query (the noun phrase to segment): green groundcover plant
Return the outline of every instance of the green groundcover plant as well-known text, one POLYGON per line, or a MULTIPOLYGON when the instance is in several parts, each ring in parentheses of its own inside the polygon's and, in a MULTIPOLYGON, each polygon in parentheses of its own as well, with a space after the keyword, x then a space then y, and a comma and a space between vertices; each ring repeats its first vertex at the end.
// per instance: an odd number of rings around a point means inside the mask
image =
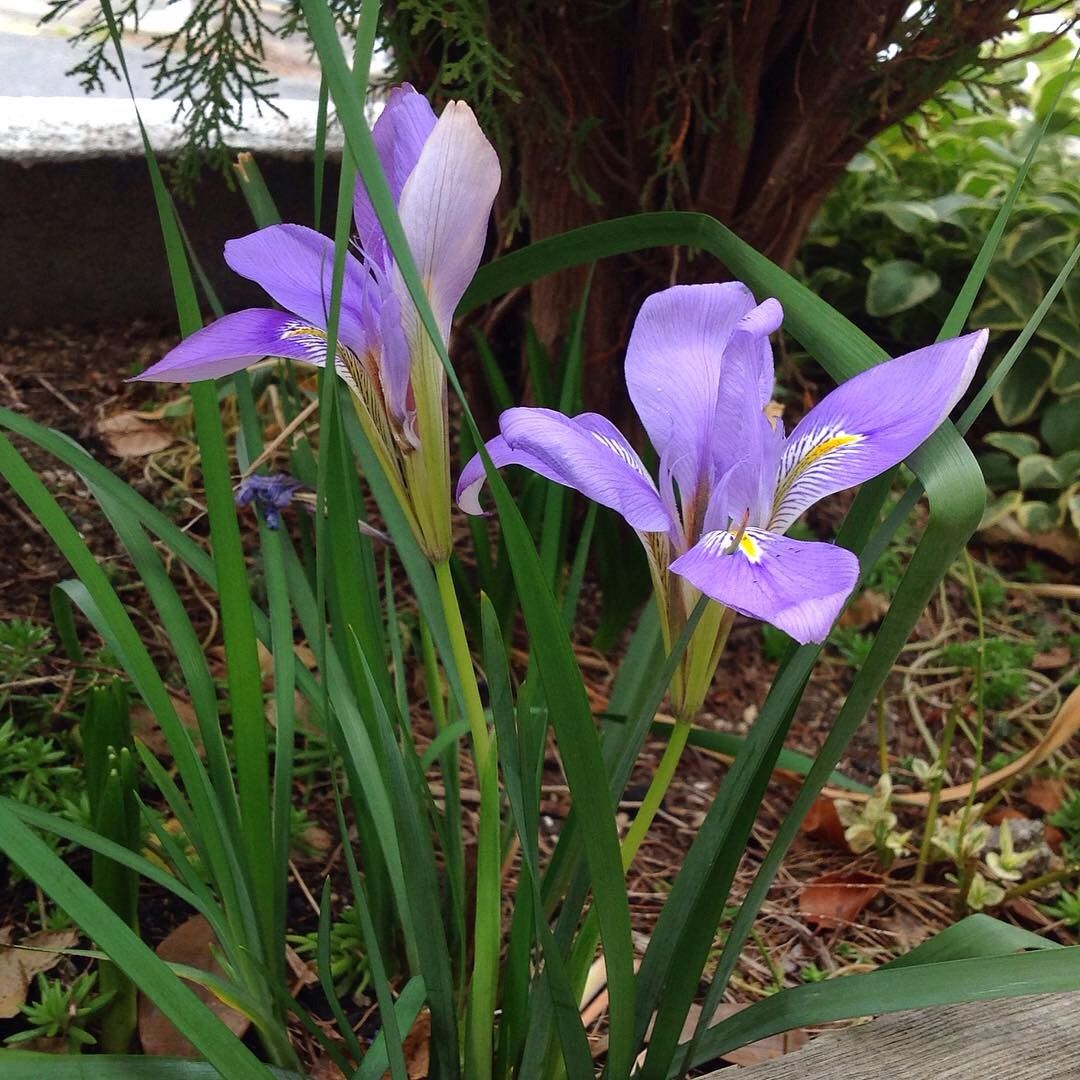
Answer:
MULTIPOLYGON (((1077 181, 1080 104, 1074 93, 1059 93, 1069 74, 1070 41, 1062 37, 1039 56, 1037 74, 1029 77, 1025 60, 1006 64, 998 74, 999 92, 1011 108, 986 109, 986 88, 956 85, 921 114, 883 134, 855 158, 815 220, 800 255, 800 272, 805 282, 892 351, 922 342, 941 322, 977 254, 1001 202, 1044 120, 1047 126, 968 325, 998 331, 985 357, 988 370, 1000 361, 1010 334, 1019 331, 1080 237, 1080 185, 1077 181)), ((1074 329, 1080 313, 1080 281, 1067 284, 1062 304, 1043 321, 1025 355, 994 391, 993 414, 980 422, 980 465, 995 496, 984 524, 1011 513, 1025 529, 1040 532, 1060 526, 1080 529, 1080 427, 1074 419, 1080 404, 1080 342, 1074 329)), ((1034 36, 1017 44, 1020 53, 1038 42, 1034 36)))
POLYGON ((1080 953, 981 915, 963 921, 878 971, 783 990, 719 1023, 711 1020, 780 862, 931 596, 984 513, 983 476, 962 438, 1038 329, 1080 255, 1073 251, 965 412, 948 420, 988 344, 985 331, 960 334, 1034 155, 1022 163, 943 324, 910 354, 893 359, 824 301, 703 214, 649 214, 602 223, 535 244, 477 269, 501 167, 466 102, 450 103, 438 117, 411 87, 397 88, 373 131, 363 118, 377 8, 365 5, 350 68, 325 0, 304 0, 305 17, 347 140, 333 238, 280 222, 251 162, 244 183, 258 228, 226 249, 231 268, 258 281, 278 305, 224 315, 203 327, 193 271, 151 147, 146 144, 184 341, 141 378, 190 381, 210 529, 208 551, 72 441, 3 409, 0 426, 54 455, 83 478, 127 551, 169 640, 198 724, 189 730, 117 592, 67 516, 6 435, 0 435, 0 473, 68 559, 74 576, 55 588, 56 616, 69 631, 75 611, 99 634, 168 740, 174 771, 123 732, 122 716, 103 722, 100 792, 115 791, 91 829, 10 799, 0 800, 0 849, 69 914, 110 965, 108 1010, 129 982, 149 997, 201 1053, 203 1061, 156 1061, 116 1052, 70 1060, 3 1051, 3 1076, 300 1077, 290 1025, 300 1025, 349 1078, 406 1080, 404 1040, 422 1009, 429 1015, 432 1078, 555 1077, 666 1080, 767 1034, 855 1015, 1077 987, 1080 953), (657 479, 604 417, 563 411, 509 408, 487 444, 473 420, 447 351, 451 319, 545 274, 624 252, 676 244, 704 251, 740 283, 671 289, 650 298, 638 313, 627 366, 629 389, 660 459, 657 479), (636 968, 625 873, 672 777, 736 612, 772 623, 792 639, 757 718, 722 779, 636 968), (378 1010, 377 1035, 357 1036, 335 982, 328 880, 314 950, 336 1037, 286 990, 286 904, 299 698, 342 764, 333 774, 351 910, 378 1010), (924 491, 930 504, 925 529, 831 729, 715 955, 732 883, 790 721, 832 623, 924 491), (589 510, 566 574, 558 550, 573 490, 620 513, 642 537, 656 600, 641 619, 603 719, 593 717, 569 636, 595 519, 589 510), (295 388, 291 364, 319 366, 320 451, 293 450, 290 477, 248 469, 264 449, 252 363, 284 357, 281 386, 295 388), (131 873, 171 892, 208 921, 217 941, 217 975, 165 963, 132 929, 131 873), (528 644, 528 666, 512 671, 504 620, 490 599, 486 530, 472 529, 477 592, 458 560, 451 528, 452 479, 464 510, 477 513, 482 485, 494 506, 528 644), (840 384, 788 434, 764 412, 773 381, 770 334, 780 323, 840 384), (222 693, 168 571, 165 554, 217 594, 227 659, 222 693), (614 812, 662 700, 670 694, 678 718, 634 825, 620 840, 614 812), (550 859, 539 856, 540 779, 552 730, 573 806, 550 859), (412 701, 393 590, 380 588, 380 551, 404 570, 416 608, 424 700, 412 701), (834 543, 798 541, 783 535, 813 501, 854 484, 862 486, 834 543), (577 1004, 599 947, 609 990, 606 1055, 596 1065, 577 1004), (513 463, 546 477, 539 546, 498 470, 513 463), (194 981, 250 1018, 256 1038, 239 1041, 191 991, 194 981), (101 858, 87 886, 38 835, 56 833, 101 858), (467 755, 480 793, 474 859, 466 859, 460 780, 467 755), (459 397, 465 434, 478 453, 451 477, 448 394, 459 397), (133 759, 184 831, 183 846, 139 802, 133 759), (259 604, 234 503, 258 507, 259 604), (315 489, 309 543, 293 543, 293 502, 302 484, 315 489), (437 736, 422 754, 412 739, 412 706, 427 707, 437 736), (272 656, 274 728, 267 725, 258 643, 272 656), (141 856, 133 809, 159 840, 162 863, 141 856), (240 433, 228 446, 219 407, 223 394, 235 398, 240 433), (507 926, 502 866, 512 851, 520 858, 507 926), (901 459, 915 478, 883 519, 901 459), (688 1041, 680 1036, 705 980, 702 1020, 688 1041), (366 490, 380 507, 378 529, 363 520, 366 490), (314 668, 297 661, 299 635, 314 654, 314 668), (437 774, 446 797, 436 803, 428 779, 437 774))

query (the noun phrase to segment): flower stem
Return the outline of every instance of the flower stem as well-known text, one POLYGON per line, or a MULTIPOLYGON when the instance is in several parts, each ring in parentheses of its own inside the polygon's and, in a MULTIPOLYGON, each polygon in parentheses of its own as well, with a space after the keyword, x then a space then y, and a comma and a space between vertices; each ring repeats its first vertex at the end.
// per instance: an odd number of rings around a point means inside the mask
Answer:
POLYGON ((673 777, 688 739, 692 725, 689 720, 677 719, 670 733, 666 747, 636 815, 621 843, 620 848, 624 873, 628 870, 660 806, 673 777))
POLYGON ((468 995, 466 1053, 468 1075, 479 1080, 490 1080, 492 1073, 492 1054, 501 934, 500 806, 496 761, 492 753, 493 741, 489 733, 459 604, 448 561, 444 559, 433 564, 450 641, 452 654, 464 700, 464 708, 472 736, 474 758, 481 794, 476 873, 472 976, 468 995))
POLYGON ((453 659, 458 675, 463 695, 466 718, 469 724, 478 773, 482 772, 488 755, 490 738, 473 666, 460 608, 448 560, 442 560, 433 565, 448 631, 453 659))

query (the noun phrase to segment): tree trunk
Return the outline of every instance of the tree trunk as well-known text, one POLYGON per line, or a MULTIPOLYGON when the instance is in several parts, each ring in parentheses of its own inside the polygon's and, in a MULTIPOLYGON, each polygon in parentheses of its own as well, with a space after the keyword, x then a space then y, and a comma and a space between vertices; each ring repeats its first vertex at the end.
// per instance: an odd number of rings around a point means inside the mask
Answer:
MULTIPOLYGON (((695 6, 683 0, 581 0, 572 7, 549 0, 490 0, 487 23, 490 42, 506 60, 519 100, 493 99, 504 171, 503 207, 525 206, 525 228, 513 241, 536 240, 585 224, 646 210, 694 209, 711 214, 777 263, 789 268, 816 210, 853 156, 881 130, 902 119, 958 73, 977 76, 989 66, 977 59, 980 46, 1013 26, 1014 0, 969 0, 911 8, 907 0, 730 0, 695 6)), ((585 332, 587 405, 619 414, 621 350, 643 296, 674 281, 723 280, 728 272, 709 257, 669 249, 604 261, 593 274, 585 332)), ((565 333, 584 289, 587 270, 552 275, 531 288, 529 314, 542 342, 553 347, 565 333)), ((430 85, 455 52, 446 30, 429 44, 421 61, 406 57, 404 73, 430 85)))

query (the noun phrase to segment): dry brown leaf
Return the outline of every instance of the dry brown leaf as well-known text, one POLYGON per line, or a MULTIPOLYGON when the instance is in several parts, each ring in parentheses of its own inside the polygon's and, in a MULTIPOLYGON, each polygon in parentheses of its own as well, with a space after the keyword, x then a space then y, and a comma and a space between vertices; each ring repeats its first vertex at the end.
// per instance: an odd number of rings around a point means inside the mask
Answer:
POLYGON ((839 818, 833 800, 825 796, 818 796, 807 813, 800 827, 802 832, 809 837, 830 843, 840 848, 846 849, 844 827, 839 818))
MULTIPOLYGON (((741 1066, 748 1066, 775 1059, 803 1046, 808 1042, 808 1035, 804 1029, 796 1029, 773 1035, 730 1051, 721 1055, 722 1060, 741 1066)), ((700 1005, 695 1004, 690 1007, 679 1041, 685 1043, 691 1039, 697 1027, 701 1013, 700 1005)), ((743 1010, 748 1005, 739 1003, 721 1003, 714 1012, 709 1026, 714 1025, 743 1010)))
POLYGON ((285 951, 285 957, 288 968, 300 985, 305 986, 312 985, 318 982, 318 974, 290 945, 286 944, 285 951))
POLYGON ((1044 824, 1044 840, 1051 850, 1056 854, 1060 854, 1065 835, 1061 829, 1053 825, 1044 824))
MULTIPOLYGON (((430 1013, 425 1009, 417 1017, 403 1044, 403 1051, 409 1080, 427 1080, 430 1064, 430 1044, 431 1022, 430 1013)), ((383 1076, 382 1080, 390 1080, 390 1074, 388 1070, 383 1076)))
POLYGON ((18 1015, 20 1006, 25 1002, 28 989, 35 976, 39 973, 51 970, 62 958, 62 951, 75 945, 79 934, 73 929, 58 931, 44 931, 32 934, 15 943, 20 948, 12 947, 12 927, 0 928, 0 1018, 9 1019, 18 1015))
POLYGON ((1052 778, 1036 778, 1029 783, 1023 793, 1023 798, 1032 805, 1048 814, 1056 812, 1061 807, 1064 797, 1064 784, 1060 779, 1052 778))
MULTIPOLYGON (((976 792, 981 792, 995 787, 1043 762, 1080 732, 1080 686, 1072 690, 1042 737, 1036 745, 1002 768, 982 775, 974 786, 976 792)), ((945 803, 967 799, 972 787, 970 782, 944 788, 938 794, 939 801, 945 803)), ((908 806, 927 806, 929 799, 929 791, 907 793, 895 793, 894 798, 897 803, 908 806)), ((829 787, 823 792, 833 798, 845 798, 855 802, 865 802, 868 795, 829 787)))
MULTIPOLYGON (((220 976, 223 972, 213 959, 210 947, 216 943, 210 925, 202 915, 195 915, 176 927, 157 947, 156 952, 162 960, 195 968, 220 976)), ((144 1053, 155 1056, 192 1058, 198 1056, 198 1051, 175 1027, 149 998, 140 994, 138 1030, 144 1053)), ((217 999, 211 992, 196 984, 189 984, 190 988, 237 1037, 242 1037, 250 1025, 248 1018, 217 999)))
POLYGON ((884 881, 878 876, 860 871, 834 871, 822 875, 805 884, 799 894, 799 909, 808 924, 817 928, 833 928, 854 922, 866 905, 884 889, 884 881))
POLYGON ((149 420, 144 414, 128 410, 100 420, 97 427, 108 450, 117 457, 143 457, 168 448, 175 440, 175 436, 167 427, 149 420))
MULTIPOLYGON (((131 720, 133 733, 157 756, 172 756, 167 741, 155 716, 145 705, 137 704, 132 707, 131 720)), ((170 699, 181 723, 192 732, 198 732, 198 720, 193 706, 188 699, 170 694, 170 699)), ((200 741, 196 738, 196 746, 201 754, 202 750, 200 741)))
POLYGON ((1066 645, 1059 645, 1049 650, 1038 653, 1032 658, 1031 665, 1034 669, 1043 670, 1055 670, 1065 666, 1071 660, 1071 649, 1066 645))
POLYGON ((864 590, 849 606, 838 621, 838 625, 847 627, 862 628, 870 624, 878 622, 888 611, 890 604, 889 598, 870 588, 864 590))

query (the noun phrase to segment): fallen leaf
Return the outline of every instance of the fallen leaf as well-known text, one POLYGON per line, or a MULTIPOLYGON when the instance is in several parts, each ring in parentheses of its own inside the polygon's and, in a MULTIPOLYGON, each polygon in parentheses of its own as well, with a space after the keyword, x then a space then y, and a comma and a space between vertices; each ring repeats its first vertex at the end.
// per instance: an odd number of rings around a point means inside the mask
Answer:
POLYGON ((142 457, 164 450, 173 444, 175 436, 168 428, 148 420, 144 414, 128 410, 98 421, 98 431, 110 453, 118 457, 142 457))
POLYGON ((833 800, 825 796, 818 796, 811 806, 800 827, 802 832, 809 837, 828 842, 839 848, 846 849, 844 834, 844 827, 839 818, 833 800))
POLYGON ((1065 666, 1071 658, 1071 649, 1066 645, 1059 645, 1049 650, 1038 653, 1032 658, 1031 665, 1034 669, 1045 670, 1054 670, 1065 666))
POLYGON ((1044 838, 1046 843, 1055 854, 1060 854, 1065 835, 1061 829, 1055 826, 1047 824, 1044 828, 1044 838))
MULTIPOLYGON (((186 965, 221 976, 222 971, 213 958, 211 947, 216 944, 210 925, 202 915, 196 915, 177 926, 156 948, 157 955, 166 962, 186 965)), ((138 1030, 144 1054, 156 1056, 193 1058, 199 1056, 198 1051, 175 1027, 148 997, 140 995, 138 1013, 138 1030)), ((242 1037, 250 1025, 248 1018, 222 1002, 204 987, 189 982, 189 987, 227 1027, 236 1037, 242 1037)))
POLYGON ((984 816, 986 823, 992 826, 998 825, 1004 820, 1028 820, 1025 814, 1013 807, 996 807, 984 816))
POLYGON ((51 970, 62 958, 61 950, 72 948, 78 939, 78 933, 73 929, 58 931, 45 931, 32 934, 15 943, 18 947, 12 947, 12 927, 0 928, 0 1018, 9 1019, 18 1015, 20 1006, 25 1002, 28 989, 35 976, 39 973, 51 970))
MULTIPOLYGON (((409 1080, 427 1080, 430 1064, 430 1044, 431 1022, 430 1014, 426 1009, 418 1015, 412 1028, 406 1037, 402 1046, 409 1080)), ((391 1073, 387 1071, 381 1080, 390 1080, 391 1073)))
POLYGON ((1064 784, 1060 779, 1052 778, 1036 778, 1029 783, 1023 793, 1023 798, 1032 805, 1048 814, 1055 812, 1061 807, 1064 797, 1064 784))
MULTIPOLYGON (((131 710, 131 722, 133 734, 151 750, 158 757, 173 756, 157 719, 148 707, 142 704, 135 704, 131 710)), ((201 741, 198 736, 198 720, 193 706, 189 699, 170 694, 170 699, 180 721, 184 727, 196 734, 195 740, 196 748, 201 755, 202 751, 201 741)))
POLYGON ((838 621, 838 625, 848 627, 861 628, 873 623, 880 621, 889 609, 890 603, 889 599, 877 591, 868 588, 864 590, 848 607, 838 621))
POLYGON ((817 928, 833 928, 853 922, 871 900, 883 890, 884 884, 879 876, 859 871, 834 871, 822 875, 804 885, 799 895, 799 908, 807 923, 817 928))
MULTIPOLYGON (((809 1041, 806 1031, 801 1028, 776 1034, 719 1055, 723 1060, 735 1065, 746 1067, 775 1059, 802 1047, 809 1041)), ((745 1009, 748 1005, 739 1003, 721 1003, 714 1012, 709 1026, 714 1025, 745 1009)), ((701 1012, 700 1006, 692 1005, 680 1038, 680 1042, 688 1042, 696 1029, 701 1012)))
MULTIPOLYGON (((304 960, 296 952, 290 945, 286 944, 285 949, 285 959, 290 971, 296 980, 297 988, 312 985, 318 982, 317 972, 304 960)), ((296 988, 292 992, 295 996, 296 988)))

